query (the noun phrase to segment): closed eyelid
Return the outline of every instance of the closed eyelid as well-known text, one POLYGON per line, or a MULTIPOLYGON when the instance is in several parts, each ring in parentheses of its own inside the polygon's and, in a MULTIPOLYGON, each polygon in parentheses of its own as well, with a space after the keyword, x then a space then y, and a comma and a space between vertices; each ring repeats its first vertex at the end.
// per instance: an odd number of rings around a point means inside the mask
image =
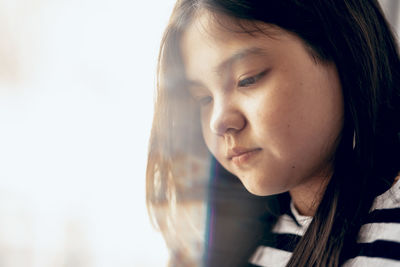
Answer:
MULTIPOLYGON (((268 55, 266 48, 254 47, 248 47, 237 51, 229 57, 220 63, 217 67, 212 70, 217 76, 223 79, 227 74, 227 72, 232 72, 234 68, 245 61, 254 59, 254 57, 259 58, 268 55)), ((192 93, 199 88, 207 88, 203 82, 197 80, 186 79, 186 85, 192 93)))
POLYGON ((266 75, 269 71, 269 69, 267 69, 255 75, 253 75, 247 76, 243 78, 239 78, 237 85, 237 86, 242 87, 246 87, 245 82, 246 80, 250 80, 250 79, 254 80, 251 82, 255 83, 257 82, 266 75))

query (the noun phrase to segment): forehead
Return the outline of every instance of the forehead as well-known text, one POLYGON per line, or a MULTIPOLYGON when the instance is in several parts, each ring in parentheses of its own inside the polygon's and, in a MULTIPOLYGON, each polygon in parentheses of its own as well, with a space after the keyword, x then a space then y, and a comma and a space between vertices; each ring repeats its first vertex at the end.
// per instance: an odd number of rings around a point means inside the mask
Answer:
POLYGON ((253 22, 242 20, 234 19, 224 15, 218 15, 205 11, 201 11, 188 26, 182 36, 180 43, 181 52, 187 77, 196 77, 202 75, 201 71, 207 69, 212 69, 231 56, 245 50, 253 50, 268 51, 283 41, 297 38, 296 36, 274 25, 258 22, 253 22))

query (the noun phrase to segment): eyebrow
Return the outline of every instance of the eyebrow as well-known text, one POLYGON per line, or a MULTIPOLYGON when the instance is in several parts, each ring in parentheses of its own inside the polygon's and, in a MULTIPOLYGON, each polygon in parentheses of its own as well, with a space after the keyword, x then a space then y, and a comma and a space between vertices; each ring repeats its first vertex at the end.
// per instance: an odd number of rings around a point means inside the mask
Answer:
POLYGON ((239 61, 247 57, 257 55, 264 55, 266 54, 266 50, 258 47, 248 47, 250 48, 245 48, 240 50, 236 52, 228 58, 226 59, 216 67, 215 72, 216 72, 220 74, 225 70, 229 68, 231 68, 231 66, 235 64, 239 61))

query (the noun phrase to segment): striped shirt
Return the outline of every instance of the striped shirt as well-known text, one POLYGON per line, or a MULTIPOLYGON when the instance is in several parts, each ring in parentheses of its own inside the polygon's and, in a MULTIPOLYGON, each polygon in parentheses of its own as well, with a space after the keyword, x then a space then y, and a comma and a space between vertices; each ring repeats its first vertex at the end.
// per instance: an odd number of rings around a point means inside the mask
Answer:
MULTIPOLYGON (((375 198, 368 221, 361 227, 357 242, 357 253, 343 263, 343 267, 367 267, 400 266, 400 179, 393 186, 384 193, 375 198)), ((250 266, 279 267, 287 264, 296 245, 300 238, 304 234, 312 220, 312 217, 300 215, 291 202, 289 214, 284 214, 280 216, 272 231, 275 237, 275 242, 270 242, 266 241, 260 246, 256 250, 250 259, 250 266)))

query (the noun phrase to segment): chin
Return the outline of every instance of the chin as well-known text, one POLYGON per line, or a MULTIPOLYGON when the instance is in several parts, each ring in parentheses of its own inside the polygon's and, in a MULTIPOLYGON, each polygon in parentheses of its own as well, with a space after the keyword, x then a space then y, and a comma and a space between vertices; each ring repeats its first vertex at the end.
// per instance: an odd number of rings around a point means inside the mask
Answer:
POLYGON ((290 180, 287 173, 282 172, 279 169, 272 172, 265 169, 248 171, 244 172, 234 170, 225 168, 230 172, 237 177, 248 192, 256 196, 260 196, 261 197, 274 195, 289 191, 290 188, 288 188, 289 184, 288 181, 290 180), (271 177, 278 177, 281 179, 271 179, 271 177))
POLYGON ((267 185, 256 183, 246 183, 242 181, 243 184, 247 191, 252 194, 258 196, 268 196, 277 194, 285 192, 286 190, 278 186, 271 185, 267 185))

